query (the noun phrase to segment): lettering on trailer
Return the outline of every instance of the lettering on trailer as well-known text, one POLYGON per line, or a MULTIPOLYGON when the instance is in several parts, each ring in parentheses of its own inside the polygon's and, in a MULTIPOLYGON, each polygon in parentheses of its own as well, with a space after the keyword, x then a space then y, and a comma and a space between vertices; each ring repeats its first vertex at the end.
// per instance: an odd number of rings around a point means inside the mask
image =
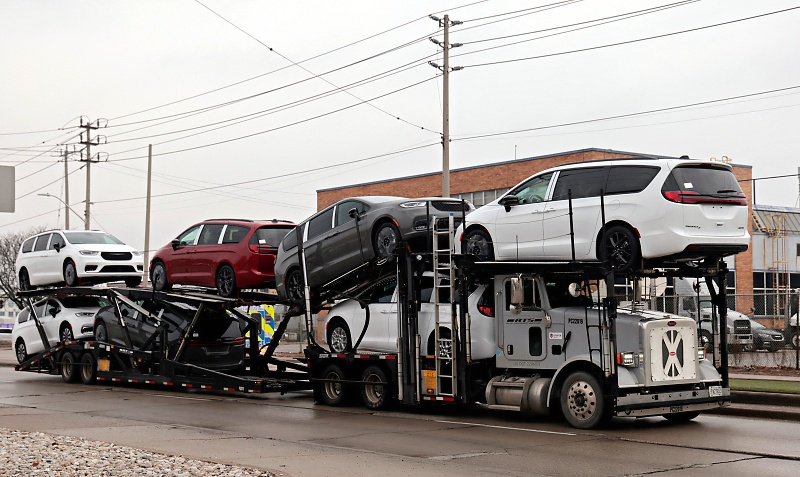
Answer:
POLYGON ((583 325, 583 318, 569 318, 568 320, 568 324, 583 325))
POLYGON ((508 318, 506 321, 507 324, 531 324, 541 320, 540 319, 530 318, 508 318))

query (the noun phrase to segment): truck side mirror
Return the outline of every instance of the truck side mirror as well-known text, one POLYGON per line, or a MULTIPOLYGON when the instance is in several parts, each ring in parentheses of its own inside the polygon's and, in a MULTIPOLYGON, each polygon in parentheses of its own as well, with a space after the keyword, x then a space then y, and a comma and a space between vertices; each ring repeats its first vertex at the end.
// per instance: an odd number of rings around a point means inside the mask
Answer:
POLYGON ((500 199, 498 203, 503 206, 508 213, 512 206, 519 205, 519 200, 517 196, 512 194, 509 194, 500 199))

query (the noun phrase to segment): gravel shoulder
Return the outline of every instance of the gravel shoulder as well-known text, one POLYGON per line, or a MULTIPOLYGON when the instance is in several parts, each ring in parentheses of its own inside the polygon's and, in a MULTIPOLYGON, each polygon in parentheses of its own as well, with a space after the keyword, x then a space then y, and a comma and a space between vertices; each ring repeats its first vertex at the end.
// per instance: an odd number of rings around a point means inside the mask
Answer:
POLYGON ((50 477, 97 476, 158 476, 181 477, 208 476, 233 477, 275 477, 274 473, 245 467, 214 463, 185 458, 181 456, 160 454, 108 443, 67 436, 58 436, 37 432, 25 432, 0 428, 0 476, 46 476, 50 477))

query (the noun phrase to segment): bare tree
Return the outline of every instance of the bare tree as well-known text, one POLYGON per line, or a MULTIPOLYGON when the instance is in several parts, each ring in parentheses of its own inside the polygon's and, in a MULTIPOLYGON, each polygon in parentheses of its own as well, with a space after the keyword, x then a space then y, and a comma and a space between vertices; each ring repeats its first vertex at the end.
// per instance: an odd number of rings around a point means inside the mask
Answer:
POLYGON ((17 298, 16 294, 19 289, 18 280, 16 273, 15 264, 17 255, 23 241, 27 238, 31 236, 44 231, 47 227, 39 226, 26 231, 16 232, 10 232, 0 235, 0 295, 4 295, 16 303, 19 308, 23 308, 25 306, 23 302, 17 298))

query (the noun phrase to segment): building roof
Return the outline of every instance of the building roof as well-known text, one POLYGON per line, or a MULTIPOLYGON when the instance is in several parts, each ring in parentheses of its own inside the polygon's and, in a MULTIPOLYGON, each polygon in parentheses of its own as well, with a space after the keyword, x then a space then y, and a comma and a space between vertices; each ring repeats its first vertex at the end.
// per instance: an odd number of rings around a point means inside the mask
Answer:
POLYGON ((774 230, 781 226, 785 227, 785 232, 791 234, 800 234, 800 208, 761 205, 753 204, 753 228, 755 232, 768 233, 768 230, 774 230), (778 217, 785 217, 785 225, 777 222, 782 219, 778 217))
MULTIPOLYGON (((613 154, 622 154, 632 156, 633 158, 654 159, 678 159, 678 157, 664 155, 640 153, 598 148, 585 148, 577 150, 567 151, 557 153, 510 160, 484 164, 450 170, 451 173, 504 165, 523 162, 539 160, 560 156, 590 152, 599 152, 613 154)), ((441 171, 393 178, 368 182, 353 184, 322 189, 318 189, 317 193, 356 187, 383 183, 391 181, 403 180, 440 175, 441 171)), ((736 167, 745 167, 750 168, 753 166, 741 165, 737 164, 736 167)))

